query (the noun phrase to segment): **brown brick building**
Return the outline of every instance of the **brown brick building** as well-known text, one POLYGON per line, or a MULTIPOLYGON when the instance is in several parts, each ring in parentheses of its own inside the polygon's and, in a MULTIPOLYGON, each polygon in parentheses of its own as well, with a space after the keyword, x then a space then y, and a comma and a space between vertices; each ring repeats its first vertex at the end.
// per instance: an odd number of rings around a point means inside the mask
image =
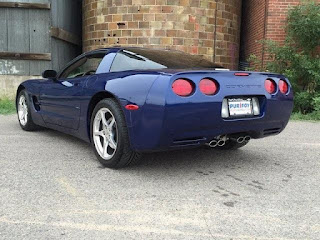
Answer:
POLYGON ((238 67, 239 57, 240 30, 241 16, 241 8, 242 0, 220 0, 218 1, 198 0, 90 0, 85 0, 83 4, 83 49, 85 51, 105 46, 117 45, 132 46, 139 46, 159 48, 166 48, 180 50, 194 54, 198 54, 216 62, 222 64, 226 67, 234 69, 238 67))
MULTIPOLYGON (((243 3, 242 22, 241 33, 241 40, 240 61, 245 64, 249 56, 252 54, 256 55, 263 65, 268 59, 267 53, 265 53, 262 45, 259 41, 264 39, 268 39, 280 42, 283 42, 285 38, 285 29, 288 10, 292 7, 297 5, 302 1, 298 0, 244 0, 243 3)), ((317 0, 320 4, 320 0, 317 0)))
POLYGON ((176 49, 203 56, 230 69, 238 69, 239 59, 241 63, 240 68, 245 67, 247 59, 251 54, 255 54, 263 64, 266 60, 266 54, 258 41, 264 39, 270 39, 278 41, 283 41, 285 37, 285 27, 287 12, 289 8, 300 3, 300 0, 201 0, 84 0, 83 7, 83 47, 84 51, 106 46, 118 45, 176 49))

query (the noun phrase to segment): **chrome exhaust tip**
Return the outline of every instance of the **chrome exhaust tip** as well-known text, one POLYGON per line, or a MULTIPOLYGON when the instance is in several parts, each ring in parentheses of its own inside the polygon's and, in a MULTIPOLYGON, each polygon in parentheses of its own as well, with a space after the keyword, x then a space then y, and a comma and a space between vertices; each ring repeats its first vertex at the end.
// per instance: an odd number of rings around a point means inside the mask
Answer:
POLYGON ((225 145, 225 141, 223 140, 219 140, 218 142, 218 146, 221 147, 225 145))
POLYGON ((251 140, 251 137, 248 135, 244 137, 244 140, 248 142, 249 141, 251 140))
POLYGON ((222 135, 216 137, 208 143, 206 143, 206 145, 212 148, 221 147, 225 145, 227 140, 230 139, 225 135, 220 136, 222 135))
POLYGON ((237 140, 237 142, 241 144, 242 143, 245 141, 245 137, 238 137, 237 140))
POLYGON ((210 141, 207 145, 212 148, 214 148, 218 146, 218 141, 217 140, 214 140, 210 141))

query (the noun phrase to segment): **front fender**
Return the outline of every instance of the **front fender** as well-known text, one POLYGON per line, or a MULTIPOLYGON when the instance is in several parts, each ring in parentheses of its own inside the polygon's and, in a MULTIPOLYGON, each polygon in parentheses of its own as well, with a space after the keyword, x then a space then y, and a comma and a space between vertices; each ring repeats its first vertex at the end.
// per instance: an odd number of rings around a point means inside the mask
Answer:
POLYGON ((29 103, 30 103, 30 111, 32 119, 34 123, 40 126, 45 126, 45 124, 40 113, 39 112, 35 107, 34 102, 38 101, 41 88, 41 86, 45 80, 41 79, 37 79, 33 80, 29 80, 22 82, 19 86, 17 90, 16 97, 16 104, 17 102, 17 98, 21 90, 25 89, 29 103))

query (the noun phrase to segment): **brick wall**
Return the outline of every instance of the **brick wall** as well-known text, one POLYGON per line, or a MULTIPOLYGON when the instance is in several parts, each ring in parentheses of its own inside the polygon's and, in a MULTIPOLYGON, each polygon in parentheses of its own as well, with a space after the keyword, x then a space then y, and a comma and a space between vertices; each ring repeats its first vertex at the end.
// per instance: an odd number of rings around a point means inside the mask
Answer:
POLYGON ((262 59, 263 55, 263 46, 259 41, 263 40, 265 36, 265 32, 266 22, 265 24, 266 16, 266 6, 267 0, 246 0, 243 4, 243 16, 241 30, 241 43, 240 60, 246 62, 252 53, 253 54, 258 57, 256 58, 262 59))
MULTIPOLYGON (((294 6, 298 5, 302 1, 298 0, 246 0, 244 2, 243 9, 241 49, 240 57, 241 61, 246 61, 251 54, 255 54, 261 61, 263 65, 268 59, 267 53, 264 53, 262 46, 258 41, 264 39, 268 39, 276 41, 282 43, 285 39, 286 34, 285 32, 285 28, 287 20, 287 16, 288 10, 294 6)), ((259 68, 262 66, 257 66, 255 67, 259 68)), ((319 2, 320 0, 315 0, 319 2)))
POLYGON ((137 46, 157 48, 166 48, 180 50, 193 54, 202 55, 206 58, 217 62, 228 68, 235 69, 237 68, 239 53, 241 10, 241 0, 219 0, 218 2, 205 0, 97 0, 84 0, 83 5, 83 50, 86 51, 102 47, 115 45, 130 46, 137 46), (215 29, 215 22, 217 26, 215 29))
POLYGON ((271 39, 275 41, 282 42, 285 40, 286 33, 285 32, 285 28, 287 20, 287 16, 288 10, 294 6, 298 5, 301 1, 299 0, 268 0, 268 10, 266 35, 266 39, 271 39))

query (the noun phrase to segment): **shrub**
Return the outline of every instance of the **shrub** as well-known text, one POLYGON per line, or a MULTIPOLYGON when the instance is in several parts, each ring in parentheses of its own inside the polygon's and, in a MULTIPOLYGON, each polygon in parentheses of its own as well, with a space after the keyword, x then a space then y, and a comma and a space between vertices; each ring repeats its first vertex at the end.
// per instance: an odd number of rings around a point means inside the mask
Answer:
POLYGON ((313 102, 313 107, 315 111, 319 112, 319 116, 320 114, 320 94, 317 94, 313 99, 313 100, 312 104, 313 102))
POLYGON ((304 114, 310 113, 314 111, 314 109, 313 98, 311 94, 305 91, 301 91, 303 92, 298 92, 295 94, 294 103, 294 111, 296 112, 300 112, 304 114))
MULTIPOLYGON (((306 114, 315 111, 320 111, 320 56, 320 3, 316 3, 308 1, 289 10, 288 15, 288 22, 286 28, 286 38, 283 44, 268 40, 263 41, 266 51, 269 55, 270 59, 261 71, 267 71, 280 73, 286 75, 292 83, 295 94, 295 106, 294 110, 306 114)), ((251 62, 257 66, 257 59, 253 57, 250 57, 251 62)))

